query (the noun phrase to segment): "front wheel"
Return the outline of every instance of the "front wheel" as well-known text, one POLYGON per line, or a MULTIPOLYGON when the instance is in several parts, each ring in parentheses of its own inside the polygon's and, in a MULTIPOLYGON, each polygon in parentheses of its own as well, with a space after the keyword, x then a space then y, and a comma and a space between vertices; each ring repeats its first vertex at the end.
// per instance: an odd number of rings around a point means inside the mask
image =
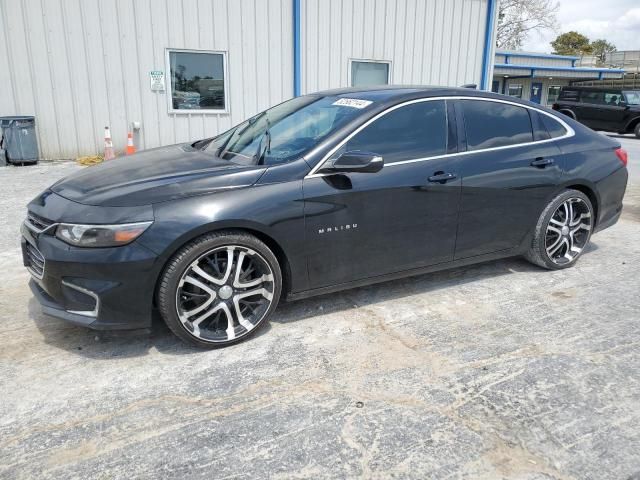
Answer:
POLYGON ((588 197, 580 191, 574 190, 566 190, 554 198, 543 211, 537 223, 532 244, 525 256, 531 262, 544 268, 551 269, 562 269, 572 266, 581 255, 589 241, 593 226, 593 207, 588 197))
POLYGON ((635 127, 634 129, 634 133, 636 137, 640 139, 640 122, 638 122, 635 127))
POLYGON ((159 310, 168 327, 179 337, 190 344, 207 348, 229 345, 247 338, 265 323, 276 307, 281 293, 282 283, 281 269, 275 256, 265 244, 253 236, 240 232, 216 232, 200 237, 184 247, 171 259, 162 276, 157 295, 159 310))

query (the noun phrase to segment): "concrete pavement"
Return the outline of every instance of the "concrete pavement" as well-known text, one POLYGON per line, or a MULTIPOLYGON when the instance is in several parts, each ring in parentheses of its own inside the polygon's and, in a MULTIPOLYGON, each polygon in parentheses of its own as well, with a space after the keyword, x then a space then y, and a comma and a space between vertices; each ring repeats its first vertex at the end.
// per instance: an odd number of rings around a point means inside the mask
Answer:
POLYGON ((630 154, 631 179, 623 219, 615 226, 593 237, 589 250, 574 268, 556 272, 543 271, 520 259, 510 259, 352 290, 281 306, 269 326, 251 340, 226 349, 204 352, 184 346, 158 321, 149 334, 142 332, 99 334, 42 315, 27 286, 28 276, 20 261, 18 229, 28 200, 56 179, 80 167, 67 163, 1 169, 0 287, 0 478, 340 478, 619 479, 640 475, 640 306, 638 266, 640 258, 640 140, 621 138, 630 154))

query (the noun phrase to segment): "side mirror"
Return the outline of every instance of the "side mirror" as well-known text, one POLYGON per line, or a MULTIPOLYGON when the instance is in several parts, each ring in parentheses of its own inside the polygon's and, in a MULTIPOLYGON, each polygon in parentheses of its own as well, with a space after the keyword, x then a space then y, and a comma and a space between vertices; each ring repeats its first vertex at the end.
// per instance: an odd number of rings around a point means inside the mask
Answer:
POLYGON ((320 169, 319 173, 374 173, 380 171, 384 165, 383 157, 374 153, 361 151, 350 151, 342 154, 333 160, 327 163, 320 169))

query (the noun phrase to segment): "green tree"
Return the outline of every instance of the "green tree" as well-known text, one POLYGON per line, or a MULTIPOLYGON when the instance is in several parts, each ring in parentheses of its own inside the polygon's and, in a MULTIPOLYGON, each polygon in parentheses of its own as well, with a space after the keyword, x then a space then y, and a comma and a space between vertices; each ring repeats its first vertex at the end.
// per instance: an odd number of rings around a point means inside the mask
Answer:
POLYGON ((590 42, 586 36, 574 31, 570 31, 559 35, 551 44, 555 53, 561 55, 581 55, 590 54, 592 50, 590 42))
POLYGON ((590 46, 593 54, 596 58, 599 65, 603 65, 606 59, 606 54, 609 53, 614 52, 617 50, 616 46, 609 42, 604 39, 598 39, 591 42, 590 46))

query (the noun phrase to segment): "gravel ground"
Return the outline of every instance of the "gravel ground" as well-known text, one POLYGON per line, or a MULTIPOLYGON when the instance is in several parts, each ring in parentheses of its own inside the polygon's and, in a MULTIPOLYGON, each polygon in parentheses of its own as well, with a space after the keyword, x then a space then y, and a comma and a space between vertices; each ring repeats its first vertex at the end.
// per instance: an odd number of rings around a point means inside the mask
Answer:
POLYGON ((270 325, 249 341, 225 349, 203 352, 184 346, 158 321, 149 332, 98 334, 42 315, 27 286, 28 276, 21 264, 17 233, 28 201, 51 182, 80 168, 71 163, 49 163, 34 167, 0 169, 0 248, 0 478, 378 478, 632 479, 640 476, 640 309, 638 265, 640 258, 640 140, 620 138, 630 153, 631 179, 623 218, 617 225, 595 236, 588 251, 575 268, 556 272, 543 271, 519 259, 499 261, 349 291, 281 306, 270 325))

